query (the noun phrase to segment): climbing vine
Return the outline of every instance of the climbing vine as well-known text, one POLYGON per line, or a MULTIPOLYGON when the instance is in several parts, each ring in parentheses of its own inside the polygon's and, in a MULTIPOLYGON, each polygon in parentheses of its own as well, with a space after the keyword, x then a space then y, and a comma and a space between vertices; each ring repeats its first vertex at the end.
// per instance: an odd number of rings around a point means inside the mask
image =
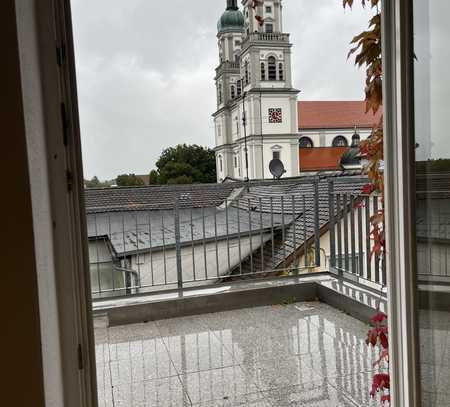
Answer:
MULTIPOLYGON (((382 72, 381 17, 381 0, 361 0, 363 8, 367 3, 376 11, 369 23, 369 28, 353 38, 351 42, 352 46, 347 57, 355 55, 355 64, 360 67, 366 66, 366 81, 365 85, 366 105, 366 112, 377 113, 382 107, 383 100, 382 85, 382 72)), ((363 189, 363 193, 370 195, 375 194, 379 196, 382 204, 380 210, 371 217, 371 237, 374 243, 371 255, 377 255, 381 257, 385 255, 384 200, 384 178, 381 166, 383 159, 383 116, 375 127, 374 126, 371 136, 360 144, 360 155, 366 159, 367 164, 365 170, 368 176, 369 182, 363 189)), ((378 310, 376 314, 370 321, 372 327, 368 333, 366 343, 374 347, 378 346, 380 350, 379 357, 374 366, 386 367, 389 372, 389 351, 388 338, 387 315, 378 310)), ((374 375, 370 392, 372 397, 379 394, 382 405, 390 405, 390 378, 389 373, 379 373, 374 375)), ((343 0, 344 8, 353 6, 354 0, 343 0)))

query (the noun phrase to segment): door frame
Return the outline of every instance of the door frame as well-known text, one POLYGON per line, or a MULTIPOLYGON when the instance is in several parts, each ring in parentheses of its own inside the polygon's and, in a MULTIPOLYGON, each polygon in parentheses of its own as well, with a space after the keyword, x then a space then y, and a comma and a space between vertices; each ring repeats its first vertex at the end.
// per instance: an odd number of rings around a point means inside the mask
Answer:
MULTIPOLYGON (((72 29, 69 0, 16 0, 19 41, 22 63, 22 81, 29 148, 30 173, 38 272, 40 318, 42 329, 44 375, 47 406, 96 407, 95 355, 90 300, 90 286, 85 213, 83 199, 83 181, 72 29), (48 263, 39 263, 39 259, 50 258, 48 263), (41 244, 43 239, 50 243, 46 245, 41 244)), ((385 146, 387 261, 389 295, 388 300, 390 338, 390 365, 392 376, 392 407, 420 407, 420 393, 417 342, 416 302, 414 222, 414 104, 412 13, 412 0, 390 0, 383 3, 383 30, 385 146)))
POLYGON ((15 0, 20 69, 31 195, 37 275, 41 334, 45 406, 50 407, 97 407, 95 359, 86 223, 83 193, 84 184, 82 166, 72 28, 69 0, 15 0))
POLYGON ((383 3, 382 18, 384 91, 384 123, 385 191, 386 259, 388 282, 389 352, 391 379, 391 407, 421 407, 419 363, 418 364, 417 291, 415 265, 416 256, 414 210, 415 197, 414 146, 414 63, 413 34, 413 5, 411 0, 390 0, 383 3))

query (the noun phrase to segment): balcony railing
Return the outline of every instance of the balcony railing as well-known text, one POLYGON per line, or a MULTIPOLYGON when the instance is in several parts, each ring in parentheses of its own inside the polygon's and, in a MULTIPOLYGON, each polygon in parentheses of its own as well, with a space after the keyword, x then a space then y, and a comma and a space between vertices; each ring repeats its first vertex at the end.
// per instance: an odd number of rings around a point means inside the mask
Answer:
MULTIPOLYGON (((188 207, 180 205, 178 197, 172 210, 114 212, 105 214, 97 213, 89 215, 90 252, 93 294, 102 297, 116 294, 131 294, 153 289, 180 288, 239 278, 257 277, 277 270, 297 271, 302 267, 293 265, 292 257, 297 249, 306 252, 311 248, 309 239, 314 232, 310 222, 304 215, 316 199, 312 195, 268 196, 256 196, 225 200, 220 207, 188 207)), ((314 266, 305 262, 305 268, 314 266)))
POLYGON ((372 253, 374 243, 371 238, 371 224, 370 219, 380 211, 381 203, 378 196, 370 197, 361 194, 337 193, 330 188, 329 204, 330 208, 329 234, 330 250, 330 271, 336 273, 340 276, 346 276, 360 282, 385 286, 387 282, 385 262, 376 252, 372 253))
POLYGON ((88 213, 89 242, 93 297, 104 297, 188 288, 205 285, 228 283, 235 280, 294 275, 323 271, 330 271, 339 276, 382 286, 386 283, 384 261, 377 256, 370 256, 374 244, 370 238, 370 217, 378 211, 378 198, 364 197, 357 193, 366 182, 365 178, 352 178, 351 182, 336 179, 266 185, 252 185, 231 189, 214 205, 198 202, 193 195, 180 192, 175 194, 173 205, 168 204, 165 208, 148 210, 117 210, 88 213))
POLYGON ((232 70, 239 71, 240 69, 240 64, 236 62, 224 61, 216 68, 216 75, 220 75, 223 72, 228 70, 232 70))
POLYGON ((255 33, 251 33, 245 38, 244 42, 243 47, 250 41, 251 42, 255 41, 264 42, 280 42, 289 43, 290 37, 290 35, 286 33, 267 33, 253 32, 255 33))

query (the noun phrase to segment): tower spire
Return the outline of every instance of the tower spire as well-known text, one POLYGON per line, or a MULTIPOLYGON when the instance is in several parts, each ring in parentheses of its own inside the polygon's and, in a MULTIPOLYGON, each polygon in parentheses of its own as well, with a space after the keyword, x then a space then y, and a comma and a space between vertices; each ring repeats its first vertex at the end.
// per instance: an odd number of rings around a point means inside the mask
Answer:
POLYGON ((237 4, 237 0, 227 0, 227 10, 237 10, 238 8, 237 4))

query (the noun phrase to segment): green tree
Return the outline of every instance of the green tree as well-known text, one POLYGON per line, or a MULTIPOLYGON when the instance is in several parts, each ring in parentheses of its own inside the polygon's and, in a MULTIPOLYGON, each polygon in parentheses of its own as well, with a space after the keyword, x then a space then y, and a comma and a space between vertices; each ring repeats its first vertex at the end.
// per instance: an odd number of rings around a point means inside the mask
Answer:
POLYGON ((125 186, 142 186, 144 185, 144 181, 140 178, 138 177, 134 174, 122 174, 117 177, 116 180, 117 185, 122 187, 125 186))
POLYGON ((86 189, 87 188, 103 188, 112 186, 110 181, 103 181, 105 182, 100 181, 98 177, 96 176, 95 175, 92 179, 84 181, 86 189))
POLYGON ((215 154, 213 150, 196 145, 191 145, 181 144, 174 147, 167 148, 161 155, 156 164, 158 177, 158 183, 163 184, 178 184, 201 183, 212 183, 216 182, 216 165, 215 154))
POLYGON ((171 185, 178 184, 192 184, 192 178, 188 176, 184 175, 180 175, 182 176, 177 176, 179 177, 169 179, 168 184, 173 184, 171 185))
POLYGON ((152 170, 149 174, 149 184, 151 185, 155 185, 159 184, 159 175, 157 170, 152 170))

